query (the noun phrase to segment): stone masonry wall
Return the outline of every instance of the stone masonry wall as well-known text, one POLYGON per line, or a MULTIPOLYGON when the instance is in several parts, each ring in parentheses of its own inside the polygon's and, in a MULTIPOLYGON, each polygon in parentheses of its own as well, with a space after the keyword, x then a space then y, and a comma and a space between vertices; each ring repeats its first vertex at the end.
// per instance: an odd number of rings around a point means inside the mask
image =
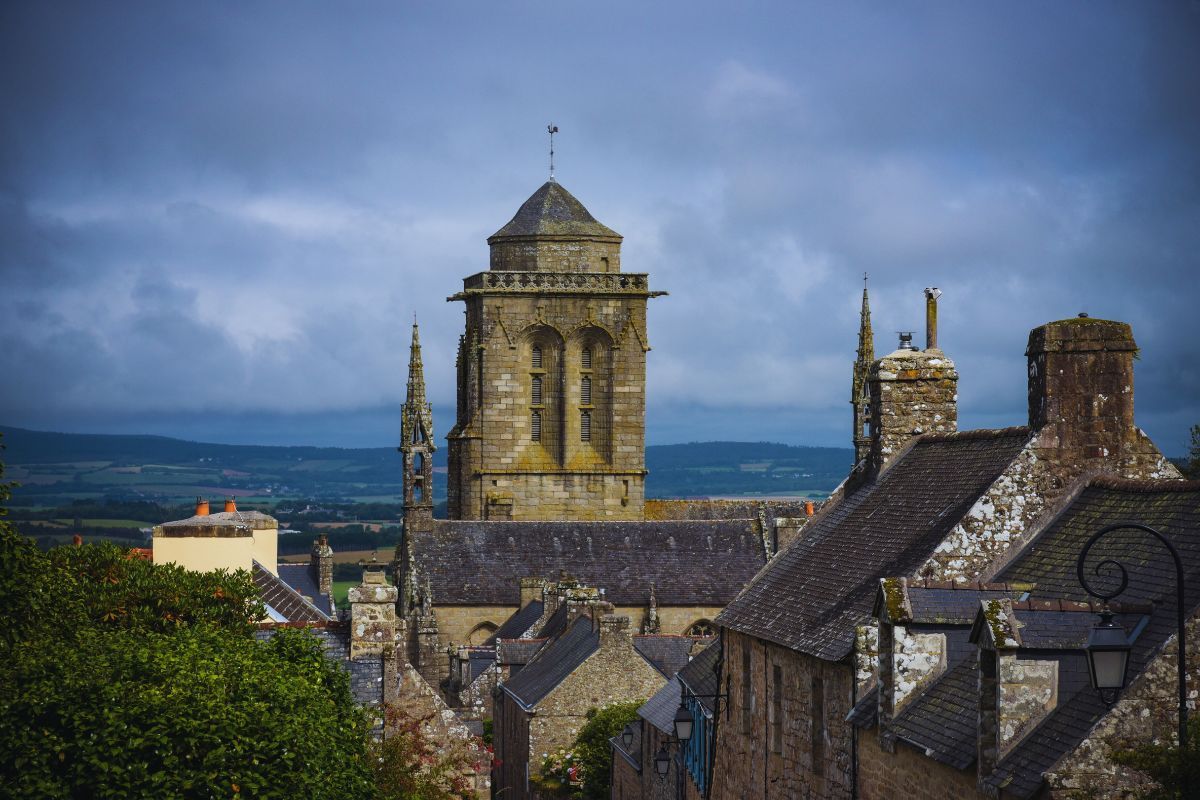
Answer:
POLYGON ((988 797, 978 790, 975 766, 960 771, 926 756, 902 742, 896 744, 894 753, 883 752, 874 731, 863 731, 858 738, 859 758, 858 770, 859 796, 862 800, 893 800, 897 798, 925 798, 929 800, 960 800, 988 797))
POLYGON ((536 763, 531 765, 531 771, 540 767, 541 754, 569 748, 586 720, 585 715, 589 708, 600 708, 623 702, 647 699, 665 685, 666 679, 634 650, 628 628, 623 631, 616 630, 621 618, 610 615, 601 619, 601 648, 578 667, 539 703, 529 726, 530 751, 536 763))
MULTIPOLYGON (((1081 797, 1096 800, 1116 800, 1142 793, 1153 785, 1145 775, 1113 763, 1110 759, 1111 752, 1127 750, 1138 744, 1175 742, 1178 722, 1177 705, 1177 657, 1176 640, 1173 636, 1160 653, 1131 684, 1080 745, 1051 768, 1046 774, 1050 797, 1056 800, 1076 800, 1081 797)), ((1200 654, 1192 643, 1200 640, 1200 617, 1193 617, 1186 625, 1189 648, 1187 669, 1189 714, 1195 713, 1197 692, 1195 687, 1200 686, 1200 654)))
POLYGON ((1040 529, 1039 520, 1055 510, 1073 482, 1087 471, 1101 471, 1128 479, 1178 479, 1183 477, 1140 430, 1136 429, 1121 459, 1106 460, 1083 459, 1078 452, 1060 449, 1055 433, 1048 431, 1039 431, 1004 472, 998 477, 938 547, 930 558, 912 577, 966 581, 988 578, 1007 554, 1026 544, 1030 537, 1040 529))
POLYGON ((497 795, 507 798, 522 798, 528 796, 526 789, 526 770, 531 756, 529 716, 508 693, 502 692, 497 704, 494 729, 494 750, 496 759, 493 763, 492 782, 497 795))
POLYGON ((813 798, 851 798, 853 791, 853 729, 845 720, 853 701, 853 671, 848 665, 823 661, 728 629, 724 631, 723 663, 730 697, 727 711, 720 720, 711 797, 717 800, 742 800, 746 798, 770 798, 806 800, 813 798), (771 690, 776 666, 780 667, 782 696, 781 743, 773 739, 771 690), (749 705, 745 704, 743 658, 743 644, 750 648, 749 705), (814 711, 823 711, 823 723, 814 724, 814 711), (814 697, 814 688, 821 689, 820 699, 814 697))

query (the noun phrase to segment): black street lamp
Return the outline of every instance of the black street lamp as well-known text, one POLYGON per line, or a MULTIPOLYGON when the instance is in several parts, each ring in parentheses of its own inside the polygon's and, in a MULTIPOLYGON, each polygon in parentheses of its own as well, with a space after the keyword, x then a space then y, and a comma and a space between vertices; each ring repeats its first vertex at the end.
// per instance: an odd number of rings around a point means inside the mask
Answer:
POLYGON ((667 744, 665 741, 658 750, 654 759, 654 769, 660 780, 665 779, 669 771, 670 765, 670 756, 668 750, 667 744))
POLYGON ((627 753, 629 751, 632 745, 634 734, 632 727, 632 723, 626 725, 621 735, 621 739, 627 753))
POLYGON ((691 713, 682 702, 674 717, 673 726, 677 738, 682 744, 686 744, 691 737, 693 728, 693 718, 691 713))
MULTIPOLYGON (((1176 571, 1178 722, 1178 735, 1181 763, 1187 751, 1188 740, 1186 674, 1186 638, 1183 564, 1177 549, 1161 532, 1144 524, 1133 522, 1118 522, 1103 528, 1093 535, 1084 546, 1077 561, 1077 572, 1080 583, 1087 592, 1104 603, 1100 623, 1091 632, 1086 650, 1092 686, 1099 691, 1104 702, 1112 705, 1126 681, 1126 674, 1131 646, 1123 630, 1113 622, 1107 603, 1122 593, 1128 587, 1128 572, 1122 564, 1114 559, 1106 559, 1099 562, 1094 571, 1098 577, 1107 566, 1115 567, 1120 573, 1119 585, 1110 592, 1095 591, 1087 581, 1084 568, 1087 555, 1095 544, 1110 532, 1123 529, 1137 530, 1150 534, 1165 546, 1173 558, 1176 571)), ((1180 770, 1181 797, 1188 797, 1186 770, 1180 770)))

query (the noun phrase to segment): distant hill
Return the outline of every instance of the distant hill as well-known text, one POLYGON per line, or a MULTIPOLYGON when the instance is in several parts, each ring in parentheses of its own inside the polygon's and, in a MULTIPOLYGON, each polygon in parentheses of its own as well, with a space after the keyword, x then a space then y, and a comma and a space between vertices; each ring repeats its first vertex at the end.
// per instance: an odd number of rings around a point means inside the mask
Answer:
MULTIPOLYGON (((229 445, 192 442, 159 436, 64 434, 1 426, 6 478, 23 484, 14 492, 14 504, 52 506, 77 500, 103 498, 181 502, 197 495, 240 497, 252 502, 273 503, 283 499, 316 498, 353 502, 397 502, 400 491, 400 459, 394 448, 348 448, 229 445)), ((850 449, 798 447, 772 443, 712 442, 647 447, 647 497, 672 497, 727 495, 824 494, 836 486, 852 464, 850 449)), ((435 499, 445 499, 446 447, 434 453, 435 499)))

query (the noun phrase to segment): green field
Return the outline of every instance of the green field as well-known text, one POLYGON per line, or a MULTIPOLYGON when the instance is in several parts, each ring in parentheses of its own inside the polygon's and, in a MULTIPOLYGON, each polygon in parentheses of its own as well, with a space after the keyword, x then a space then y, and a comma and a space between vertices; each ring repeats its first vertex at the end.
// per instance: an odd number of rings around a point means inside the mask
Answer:
POLYGON ((358 581, 333 581, 333 595, 335 605, 340 608, 344 608, 348 606, 347 596, 349 588, 358 584, 358 581))

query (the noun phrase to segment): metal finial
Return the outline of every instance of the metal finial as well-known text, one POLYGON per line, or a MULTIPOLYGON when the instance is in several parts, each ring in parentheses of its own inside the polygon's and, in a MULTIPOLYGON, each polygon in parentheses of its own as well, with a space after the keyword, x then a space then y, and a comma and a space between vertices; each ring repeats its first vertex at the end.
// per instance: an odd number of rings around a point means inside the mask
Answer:
POLYGON ((551 122, 547 127, 550 141, 550 154, 549 167, 550 165, 549 176, 551 181, 555 181, 554 168, 554 153, 553 140, 554 134, 558 132, 559 128, 551 122))

